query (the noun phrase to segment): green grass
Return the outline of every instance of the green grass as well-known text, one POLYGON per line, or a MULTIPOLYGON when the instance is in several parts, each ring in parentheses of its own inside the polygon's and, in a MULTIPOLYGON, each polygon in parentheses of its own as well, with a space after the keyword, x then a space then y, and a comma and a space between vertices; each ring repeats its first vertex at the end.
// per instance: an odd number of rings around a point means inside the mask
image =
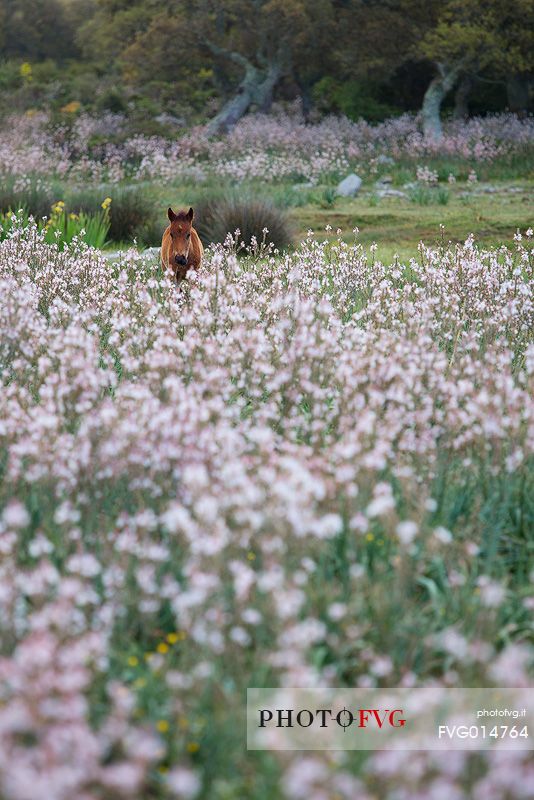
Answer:
POLYGON ((444 237, 446 241, 461 242, 471 233, 475 233, 478 241, 485 246, 511 245, 516 229, 524 230, 532 225, 534 217, 532 201, 532 183, 505 182, 499 185, 499 194, 480 194, 467 198, 459 196, 468 189, 465 184, 455 185, 447 205, 419 205, 402 198, 382 198, 374 205, 373 195, 366 193, 354 199, 339 199, 333 208, 327 209, 310 204, 292 210, 292 215, 301 238, 309 228, 319 237, 325 234, 327 224, 333 229, 327 236, 335 236, 336 230, 341 228, 343 238, 347 241, 353 241, 353 228, 359 227, 358 241, 367 247, 374 242, 378 243, 377 258, 386 262, 391 261, 396 253, 403 260, 417 257, 417 248, 420 241, 428 245, 434 245, 441 240, 440 224, 444 226, 444 237), (511 186, 522 186, 522 193, 508 193, 504 190, 511 186))
MULTIPOLYGON (((442 240, 440 225, 444 226, 444 241, 461 242, 471 233, 475 233, 478 241, 485 246, 512 245, 515 232, 519 229, 523 231, 534 223, 534 178, 490 182, 499 191, 491 194, 482 191, 487 184, 481 182, 473 188, 462 180, 452 186, 440 183, 439 188, 449 192, 448 203, 421 205, 407 198, 378 198, 375 187, 376 175, 367 180, 356 199, 332 198, 332 187, 295 188, 292 184, 274 185, 252 182, 242 185, 240 191, 269 199, 276 205, 286 210, 295 231, 294 242, 299 243, 310 229, 319 237, 335 238, 337 229, 342 229, 342 239, 354 241, 353 228, 359 228, 358 242, 367 247, 374 242, 378 243, 377 258, 388 263, 397 253, 403 261, 418 257, 418 244, 434 245, 442 240), (509 192, 509 188, 520 188, 521 192, 509 192), (472 192, 471 197, 461 197, 464 192, 472 192), (328 225, 333 229, 329 232, 324 231, 328 225)), ((142 188, 155 206, 155 219, 161 221, 161 232, 166 228, 166 207, 188 207, 211 196, 218 197, 235 192, 235 186, 208 183, 199 188, 195 185, 166 185, 144 184, 142 188)), ((414 173, 400 168, 392 174, 394 186, 403 189, 397 177, 406 181, 414 179, 414 173)))

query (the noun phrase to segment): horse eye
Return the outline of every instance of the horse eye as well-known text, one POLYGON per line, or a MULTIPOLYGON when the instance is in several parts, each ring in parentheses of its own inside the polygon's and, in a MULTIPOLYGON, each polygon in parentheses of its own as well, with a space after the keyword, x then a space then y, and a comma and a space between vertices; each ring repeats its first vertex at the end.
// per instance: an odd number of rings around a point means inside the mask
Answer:
POLYGON ((187 233, 187 237, 185 238, 189 239, 191 235, 190 233, 187 233))

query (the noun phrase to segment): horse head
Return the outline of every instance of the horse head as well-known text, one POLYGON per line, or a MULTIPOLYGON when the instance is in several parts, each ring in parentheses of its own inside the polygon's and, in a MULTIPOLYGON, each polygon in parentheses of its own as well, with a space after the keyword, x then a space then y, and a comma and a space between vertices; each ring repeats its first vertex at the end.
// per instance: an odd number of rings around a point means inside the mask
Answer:
POLYGON ((191 243, 191 237, 192 223, 194 216, 193 208, 189 208, 189 212, 181 211, 176 215, 170 207, 168 210, 168 216, 170 223, 169 236, 170 234, 170 243, 168 259, 168 265, 177 275, 177 277, 185 277, 191 243))

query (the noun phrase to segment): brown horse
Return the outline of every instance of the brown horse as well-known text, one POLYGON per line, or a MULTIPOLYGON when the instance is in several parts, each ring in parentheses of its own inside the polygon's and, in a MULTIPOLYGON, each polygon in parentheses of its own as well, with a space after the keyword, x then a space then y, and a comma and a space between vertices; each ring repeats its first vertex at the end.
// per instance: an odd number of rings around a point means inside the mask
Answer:
POLYGON ((188 270, 192 268, 196 269, 200 266, 203 255, 203 247, 197 232, 192 226, 194 215, 193 208, 189 208, 189 212, 181 211, 176 215, 170 207, 168 211, 169 225, 164 232, 161 247, 161 263, 164 271, 171 270, 178 283, 185 278, 188 270))

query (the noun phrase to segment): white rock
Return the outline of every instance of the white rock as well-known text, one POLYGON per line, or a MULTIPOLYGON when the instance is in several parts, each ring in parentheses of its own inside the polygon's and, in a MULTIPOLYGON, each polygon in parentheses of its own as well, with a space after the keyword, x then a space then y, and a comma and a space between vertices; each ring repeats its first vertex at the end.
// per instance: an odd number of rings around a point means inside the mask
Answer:
POLYGON ((354 173, 352 173, 339 183, 336 190, 336 194, 345 197, 352 197, 356 195, 362 184, 362 179, 354 173))
POLYGON ((391 197, 406 198, 409 196, 405 192, 391 188, 386 187, 378 190, 377 193, 379 197, 391 197))
POLYGON ((158 123, 172 127, 178 128, 179 127, 184 127, 186 123, 185 119, 181 117, 177 117, 171 114, 163 112, 154 118, 158 123))
POLYGON ((148 257, 156 259, 158 259, 160 255, 160 247, 150 247, 143 251, 142 256, 144 257, 148 257))
POLYGON ((383 165, 393 165, 395 162, 393 158, 384 154, 380 154, 377 158, 377 163, 383 165))
POLYGON ((123 251, 104 251, 102 254, 106 259, 111 261, 114 260, 119 260, 122 255, 123 255, 123 251))

